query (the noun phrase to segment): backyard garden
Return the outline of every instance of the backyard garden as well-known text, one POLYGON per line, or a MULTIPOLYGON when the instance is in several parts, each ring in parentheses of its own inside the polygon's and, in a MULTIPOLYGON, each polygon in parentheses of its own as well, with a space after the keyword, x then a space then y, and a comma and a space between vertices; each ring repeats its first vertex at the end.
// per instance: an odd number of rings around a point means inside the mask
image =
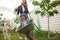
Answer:
MULTIPOLYGON (((58 6, 60 6, 60 1, 52 1, 52 2, 49 0, 43 0, 40 2, 39 2, 35 0, 31 0, 29 1, 33 4, 31 5, 34 5, 34 7, 39 6, 39 9, 35 10, 34 13, 36 16, 37 14, 37 22, 38 20, 37 24, 33 23, 34 27, 34 30, 31 31, 34 36, 35 40, 60 40, 60 33, 58 32, 49 31, 51 30, 49 29, 50 27, 49 23, 50 21, 49 22, 50 18, 51 17, 58 14, 60 12, 55 8, 58 6), (38 15, 42 16, 40 17, 45 17, 46 15, 47 19, 48 24, 47 22, 48 26, 47 24, 48 27, 48 30, 43 30, 41 29, 41 25, 38 23, 40 22, 38 18, 38 15)), ((20 40, 19 37, 19 33, 15 31, 17 30, 15 29, 13 29, 10 34, 10 36, 11 40, 20 40)), ((4 18, 2 19, 3 14, 0 14, 1 18, 0 16, 0 26, 3 27, 4 27, 4 23, 6 19, 7 18, 4 18)), ((0 40, 4 40, 4 36, 2 31, 0 31, 0 40)), ((15 18, 17 19, 13 21, 17 24, 19 23, 19 22, 18 18, 15 18)), ((15 16, 18 10, 16 9, 18 8, 15 8, 13 13, 14 13, 15 16)), ((21 40, 24 40, 25 35, 21 38, 24 38, 21 40)), ((30 19, 32 19, 31 15, 30 14, 30 19)), ((31 13, 32 13, 32 12, 31 11, 31 13)), ((34 20, 33 19, 33 21, 34 21, 34 20)), ((7 38, 7 40, 8 40, 8 39, 7 38)))

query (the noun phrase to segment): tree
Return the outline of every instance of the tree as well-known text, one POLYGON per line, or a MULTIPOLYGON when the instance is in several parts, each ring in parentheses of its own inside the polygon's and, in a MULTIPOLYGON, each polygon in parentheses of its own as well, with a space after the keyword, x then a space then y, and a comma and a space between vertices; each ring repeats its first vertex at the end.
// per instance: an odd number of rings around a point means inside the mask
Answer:
POLYGON ((49 17, 51 16, 55 16, 53 15, 58 13, 57 9, 56 11, 56 6, 60 5, 60 1, 56 1, 50 2, 50 0, 43 0, 40 2, 35 1, 37 0, 33 0, 32 3, 34 6, 39 6, 40 8, 40 9, 35 11, 36 14, 40 14, 43 18, 43 16, 47 16, 48 20, 48 38, 50 37, 50 33, 49 32, 50 32, 49 27, 49 17))
POLYGON ((2 19, 3 14, 0 14, 0 26, 4 27, 2 26, 4 26, 5 18, 2 19))
POLYGON ((14 13, 16 16, 16 20, 13 21, 17 24, 20 23, 19 20, 19 19, 16 14, 17 14, 18 8, 16 8, 14 9, 14 13))

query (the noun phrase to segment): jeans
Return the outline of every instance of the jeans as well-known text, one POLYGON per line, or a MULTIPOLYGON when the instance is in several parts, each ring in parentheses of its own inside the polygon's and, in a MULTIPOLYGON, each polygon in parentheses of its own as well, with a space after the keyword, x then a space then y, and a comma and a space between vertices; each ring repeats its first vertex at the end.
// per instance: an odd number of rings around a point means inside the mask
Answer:
POLYGON ((33 40, 32 39, 30 35, 30 32, 26 33, 26 35, 29 40, 33 40))
MULTIPOLYGON (((20 16, 20 28, 24 27, 23 26, 22 16, 21 18, 20 16)), ((27 25, 28 23, 29 19, 27 15, 26 22, 27 20, 27 25)))

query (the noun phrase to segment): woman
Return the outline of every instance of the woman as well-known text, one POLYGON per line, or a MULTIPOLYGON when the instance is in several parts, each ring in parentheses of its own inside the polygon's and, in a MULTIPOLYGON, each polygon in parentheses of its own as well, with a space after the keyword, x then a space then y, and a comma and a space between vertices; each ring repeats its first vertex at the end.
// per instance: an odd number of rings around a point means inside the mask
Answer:
POLYGON ((18 7, 18 12, 17 12, 17 15, 19 15, 18 17, 20 16, 21 27, 22 27, 22 19, 21 16, 22 14, 25 14, 26 15, 26 18, 28 20, 28 13, 30 12, 28 11, 27 4, 26 0, 22 0, 22 4, 18 7), (19 14, 20 14, 20 15, 19 14))
MULTIPOLYGON (((22 0, 22 4, 18 7, 18 11, 17 14, 19 18, 19 12, 20 14, 20 20, 21 24, 20 28, 23 27, 23 22, 22 19, 23 21, 22 17, 23 13, 25 16, 26 17, 23 16, 24 19, 25 17, 26 21, 30 20, 29 19, 28 16, 29 10, 28 12, 27 4, 26 0, 22 0)), ((26 36, 31 40, 33 40, 32 35, 33 34, 29 32, 25 34, 27 35, 26 36)))

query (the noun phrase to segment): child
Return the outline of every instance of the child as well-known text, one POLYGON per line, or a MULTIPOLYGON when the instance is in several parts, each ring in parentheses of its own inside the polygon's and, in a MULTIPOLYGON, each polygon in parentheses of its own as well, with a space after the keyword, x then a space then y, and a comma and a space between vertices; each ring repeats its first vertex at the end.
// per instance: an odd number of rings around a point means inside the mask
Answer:
MULTIPOLYGON (((23 14, 21 15, 22 19, 22 27, 26 26, 30 23, 27 21, 26 20, 26 16, 23 14)), ((27 38, 31 40, 34 40, 34 38, 31 32, 30 31, 26 33, 27 38)))

